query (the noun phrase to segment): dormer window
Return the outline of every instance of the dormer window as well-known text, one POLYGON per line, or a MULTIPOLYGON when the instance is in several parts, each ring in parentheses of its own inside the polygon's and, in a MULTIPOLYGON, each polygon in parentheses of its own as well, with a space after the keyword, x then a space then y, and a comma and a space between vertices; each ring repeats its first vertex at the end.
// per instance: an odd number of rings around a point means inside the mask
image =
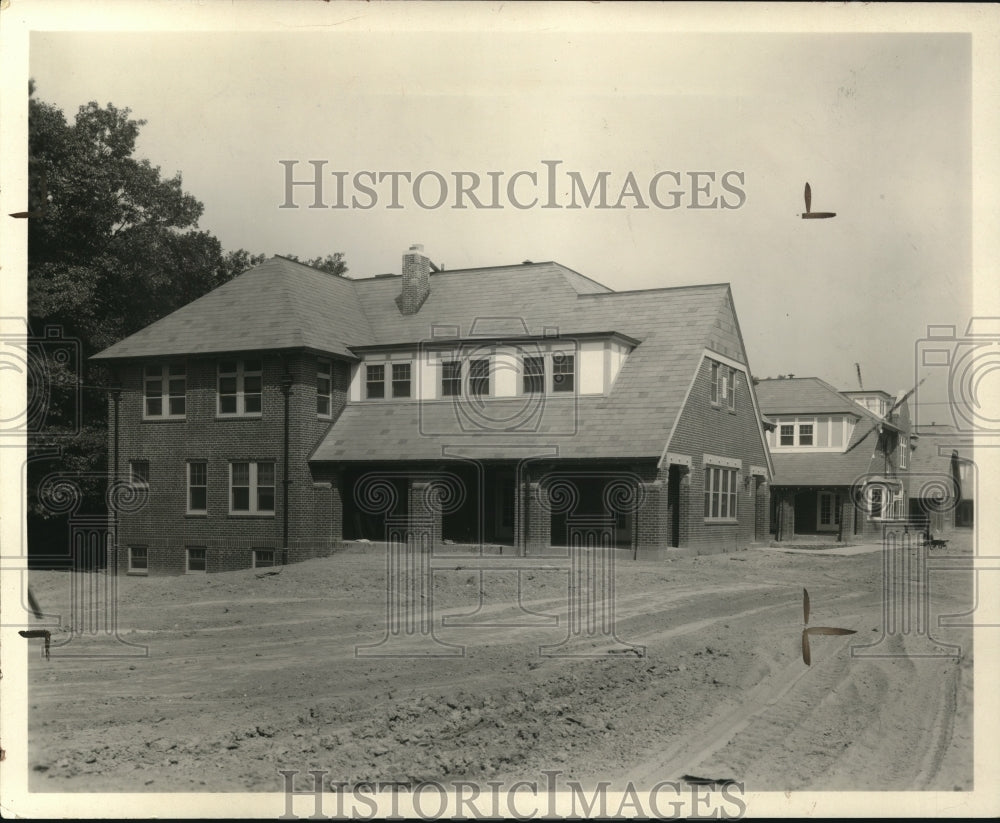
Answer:
POLYGON ((469 378, 469 393, 471 397, 484 397, 490 395, 490 361, 487 359, 476 359, 470 361, 469 378))
POLYGON ((411 396, 411 363, 392 363, 392 398, 407 398, 411 396))
POLYGON ((572 393, 575 389, 575 364, 576 360, 574 355, 562 352, 554 352, 552 358, 552 388, 553 392, 560 392, 572 393))
POLYGON ((442 363, 442 377, 441 392, 443 397, 452 397, 461 395, 462 374, 462 365, 460 361, 446 361, 442 363))
POLYGON ((524 394, 544 394, 545 379, 544 358, 540 356, 525 356, 522 361, 522 389, 524 394))
POLYGON ((370 364, 366 366, 366 399, 383 399, 385 396, 385 366, 381 364, 376 365, 370 364))

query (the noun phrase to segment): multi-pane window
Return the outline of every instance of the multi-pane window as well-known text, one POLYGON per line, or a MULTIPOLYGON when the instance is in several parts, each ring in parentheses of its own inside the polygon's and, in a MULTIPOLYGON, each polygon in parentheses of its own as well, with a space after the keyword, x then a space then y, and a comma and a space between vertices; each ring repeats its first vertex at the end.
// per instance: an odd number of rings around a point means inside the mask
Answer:
POLYGON ((147 364, 144 369, 144 418, 184 418, 186 413, 186 369, 184 364, 147 364))
POLYGON ((220 361, 218 368, 218 415, 223 416, 255 416, 261 414, 262 382, 262 361, 258 359, 220 361))
POLYGON ((731 520, 737 518, 737 470, 714 466, 705 466, 704 495, 704 515, 705 519, 731 520))
POLYGON ((411 363, 392 363, 392 398, 407 398, 411 396, 411 363))
POLYGON ((205 513, 207 509, 207 462, 189 462, 188 466, 187 489, 187 512, 192 513, 205 513))
POLYGON ((490 395, 490 361, 487 359, 476 359, 470 361, 469 380, 469 395, 475 397, 481 397, 490 395))
POLYGON ((575 387, 575 355, 561 352, 555 352, 552 359, 553 383, 553 392, 573 392, 575 387))
POLYGON ((274 462, 232 462, 230 466, 230 513, 274 514, 275 485, 274 462))
POLYGON ((385 366, 382 364, 368 364, 366 367, 366 399, 381 399, 385 397, 385 366))
POLYGON ((444 361, 442 364, 442 396, 461 396, 462 371, 462 365, 460 361, 444 361))
POLYGON ((721 394, 720 391, 720 364, 713 362, 711 364, 711 404, 718 404, 720 401, 721 394))
MULTIPOLYGON (((807 422, 796 421, 788 423, 779 423, 778 447, 809 447, 818 446, 826 448, 831 436, 830 428, 826 419, 820 418, 819 422, 821 438, 821 442, 817 445, 816 436, 816 425, 813 421, 807 422)), ((835 421, 835 433, 839 443, 840 427, 839 421, 835 421)))
POLYGON ((148 487, 149 483, 149 462, 144 460, 130 461, 130 485, 138 487, 148 487))
POLYGON ((129 547, 129 561, 128 572, 148 573, 148 548, 144 546, 129 547))
POLYGON ((733 368, 728 368, 728 383, 726 387, 727 391, 728 407, 731 410, 735 410, 736 382, 736 370, 733 368))
POLYGON ((186 571, 190 573, 207 572, 207 550, 204 548, 187 548, 186 567, 186 571))
POLYGON ((906 442, 900 437, 898 449, 899 449, 899 469, 906 469, 907 467, 908 448, 906 442))
POLYGON ((275 560, 275 553, 273 549, 257 549, 253 551, 253 568, 268 567, 272 567, 276 565, 275 560))
POLYGON ((523 370, 522 374, 524 394, 540 394, 544 392, 544 358, 539 356, 535 357, 524 356, 523 361, 523 370))
POLYGON ((317 365, 317 414, 322 417, 329 417, 331 413, 332 361, 320 359, 317 365))

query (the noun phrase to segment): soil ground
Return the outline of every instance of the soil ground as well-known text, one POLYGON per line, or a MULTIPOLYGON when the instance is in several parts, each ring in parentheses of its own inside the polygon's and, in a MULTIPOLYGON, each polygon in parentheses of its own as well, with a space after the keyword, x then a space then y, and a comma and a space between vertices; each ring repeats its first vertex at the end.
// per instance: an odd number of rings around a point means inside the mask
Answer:
MULTIPOLYGON (((880 550, 853 555, 755 550, 660 561, 616 561, 614 623, 617 637, 576 638, 565 648, 591 656, 543 656, 538 647, 558 645, 567 635, 567 565, 495 557, 481 574, 467 558, 438 558, 433 576, 434 631, 444 653, 464 645, 462 656, 358 657, 356 646, 377 643, 387 634, 385 553, 374 548, 284 567, 278 574, 257 577, 263 570, 197 576, 117 579, 118 637, 136 646, 72 633, 73 605, 102 576, 33 571, 30 585, 45 613, 62 615, 63 630, 54 632, 51 660, 32 654, 29 677, 29 763, 32 791, 281 791, 280 769, 326 769, 331 781, 537 780, 546 768, 590 786, 600 779, 638 786, 694 775, 744 782, 747 791, 972 789, 972 629, 936 626, 938 615, 967 612, 974 604, 971 571, 931 571, 916 600, 928 603, 933 639, 920 626, 886 625, 882 566, 880 550), (810 637, 811 666, 802 661, 803 587, 810 595, 810 625, 854 629, 856 635, 810 637), (441 617, 474 613, 467 625, 444 625, 441 617), (117 657, 71 657, 104 649, 117 657), (504 563, 523 566, 521 573, 502 569, 504 563)), ((971 536, 959 534, 935 557, 971 555, 971 536)), ((895 591, 913 588, 897 579, 895 591)))

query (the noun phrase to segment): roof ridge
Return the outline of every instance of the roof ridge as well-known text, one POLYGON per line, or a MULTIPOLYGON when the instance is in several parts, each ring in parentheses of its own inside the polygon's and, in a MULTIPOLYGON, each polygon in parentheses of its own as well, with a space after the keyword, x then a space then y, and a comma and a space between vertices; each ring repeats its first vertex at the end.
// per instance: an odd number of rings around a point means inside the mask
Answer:
POLYGON ((582 297, 601 297, 636 294, 647 294, 653 292, 707 289, 730 288, 731 283, 725 282, 705 284, 694 284, 673 286, 657 287, 646 289, 636 289, 616 291, 612 291, 601 293, 582 293, 577 296, 582 297))

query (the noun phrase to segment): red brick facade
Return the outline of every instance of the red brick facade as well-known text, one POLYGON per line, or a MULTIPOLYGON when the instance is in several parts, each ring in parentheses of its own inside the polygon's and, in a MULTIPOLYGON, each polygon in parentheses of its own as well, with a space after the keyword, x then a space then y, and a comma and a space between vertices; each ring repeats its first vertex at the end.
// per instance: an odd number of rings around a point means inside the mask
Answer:
MULTIPOLYGON (((304 352, 263 354, 262 409, 259 418, 221 418, 216 415, 218 357, 190 357, 170 360, 186 364, 186 413, 183 420, 143 419, 143 363, 118 365, 120 393, 117 471, 119 478, 128 479, 131 461, 148 461, 149 471, 147 502, 136 514, 121 514, 118 525, 119 569, 128 571, 130 547, 147 549, 147 574, 178 574, 186 571, 186 548, 205 549, 207 572, 251 567, 254 550, 274 550, 276 564, 329 554, 341 545, 339 490, 334 474, 311 471, 307 458, 347 400, 348 364, 334 359, 330 419, 317 415, 317 355, 304 352), (275 470, 274 513, 263 515, 232 514, 229 510, 229 468, 231 461, 273 461, 275 470), (187 464, 193 460, 207 463, 207 513, 187 514, 187 464), (284 447, 285 401, 280 382, 286 373, 293 381, 288 402, 288 544, 284 545, 284 447)), ((111 432, 111 458, 114 462, 115 432, 111 432)), ((114 399, 110 400, 110 419, 115 420, 114 399)))

